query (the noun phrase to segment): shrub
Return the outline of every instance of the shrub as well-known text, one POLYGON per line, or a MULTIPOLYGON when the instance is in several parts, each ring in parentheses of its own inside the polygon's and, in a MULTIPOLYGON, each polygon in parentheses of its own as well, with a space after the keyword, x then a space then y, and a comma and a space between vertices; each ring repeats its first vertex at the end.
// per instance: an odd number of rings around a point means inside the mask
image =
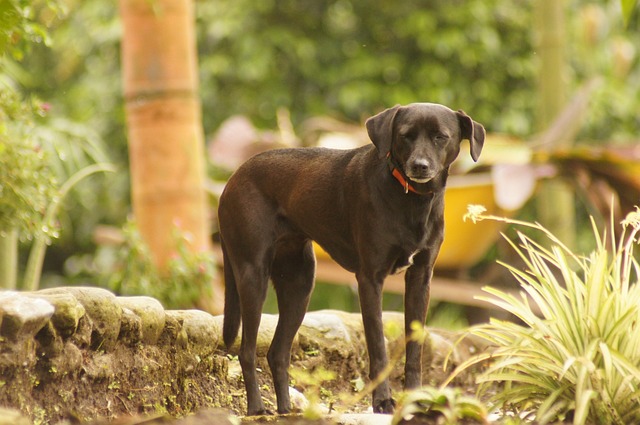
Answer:
POLYGON ((469 217, 473 220, 494 219, 539 230, 551 243, 550 249, 518 232, 519 245, 509 242, 525 264, 524 270, 504 264, 519 283, 523 291, 520 298, 492 288, 484 288, 492 296, 484 299, 517 317, 523 324, 493 319, 489 324, 472 328, 470 332, 487 340, 496 347, 492 352, 482 354, 460 366, 453 376, 472 364, 489 360, 489 366, 478 378, 480 394, 495 389, 495 383, 502 384, 490 400, 500 409, 525 417, 534 416, 537 422, 543 424, 558 420, 571 420, 574 424, 597 423, 619 424, 640 423, 640 286, 638 282, 640 267, 632 253, 640 229, 640 208, 629 214, 622 224, 622 232, 617 243, 614 236, 601 236, 594 223, 593 230, 596 247, 588 256, 577 256, 543 226, 484 215, 482 209, 471 207, 469 217), (612 247, 607 249, 607 239, 612 247))
POLYGON ((460 423, 468 424, 475 423, 484 424, 488 423, 486 408, 482 402, 475 397, 464 395, 460 389, 447 387, 442 388, 425 387, 403 393, 398 401, 398 406, 392 418, 392 424, 412 423, 412 419, 416 417, 433 421, 433 423, 454 425, 460 423))
POLYGON ((211 287, 216 275, 215 264, 213 258, 209 252, 192 252, 188 235, 176 228, 174 232, 176 243, 176 251, 167 264, 166 270, 162 271, 155 265, 148 247, 143 240, 134 221, 130 220, 123 227, 124 242, 118 247, 114 258, 112 258, 97 271, 98 278, 106 286, 120 294, 133 295, 145 295, 157 298, 168 308, 191 308, 200 304, 205 299, 210 297, 211 287))

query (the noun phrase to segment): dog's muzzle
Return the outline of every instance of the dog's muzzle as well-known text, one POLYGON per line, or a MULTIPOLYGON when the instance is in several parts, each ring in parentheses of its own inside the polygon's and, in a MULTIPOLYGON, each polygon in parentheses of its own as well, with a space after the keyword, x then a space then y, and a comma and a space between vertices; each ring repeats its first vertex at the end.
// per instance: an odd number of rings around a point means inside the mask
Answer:
POLYGON ((407 165, 407 172, 405 173, 409 179, 417 183, 427 183, 434 177, 433 168, 427 159, 420 158, 413 161, 407 165))

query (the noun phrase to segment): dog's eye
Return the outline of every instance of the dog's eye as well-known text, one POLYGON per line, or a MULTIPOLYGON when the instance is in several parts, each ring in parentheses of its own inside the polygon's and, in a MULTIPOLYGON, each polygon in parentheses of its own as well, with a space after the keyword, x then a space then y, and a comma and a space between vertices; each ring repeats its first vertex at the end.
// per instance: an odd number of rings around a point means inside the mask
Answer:
POLYGON ((442 144, 445 143, 448 139, 449 138, 443 135, 436 135, 434 138, 435 143, 440 144, 442 144))
POLYGON ((413 139, 412 138, 411 134, 400 134, 400 138, 402 141, 409 142, 413 139))

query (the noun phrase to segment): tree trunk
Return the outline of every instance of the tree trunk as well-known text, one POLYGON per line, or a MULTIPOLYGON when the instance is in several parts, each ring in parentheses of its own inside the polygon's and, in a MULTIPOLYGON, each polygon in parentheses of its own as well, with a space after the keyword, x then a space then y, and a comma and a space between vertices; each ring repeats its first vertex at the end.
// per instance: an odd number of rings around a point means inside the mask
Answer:
POLYGON ((162 271, 176 250, 174 231, 176 227, 189 237, 192 249, 197 251, 210 250, 210 227, 206 202, 204 160, 204 140, 201 122, 201 107, 197 92, 198 88, 197 59, 193 0, 120 0, 120 10, 124 28, 122 51, 124 91, 128 129, 133 208, 137 224, 144 239, 149 246, 156 263, 162 271))
MULTIPOLYGON (((539 66, 538 87, 538 106, 537 127, 540 132, 546 130, 561 113, 566 104, 567 87, 565 59, 565 17, 564 13, 565 1, 561 0, 540 0, 535 2, 536 48, 540 62, 539 66)), ((543 182, 537 201, 537 208, 540 222, 544 225, 570 247, 575 247, 575 202, 572 189, 563 181, 556 179, 543 182)), ((549 149, 566 148, 571 146, 573 140, 564 140, 549 149)))

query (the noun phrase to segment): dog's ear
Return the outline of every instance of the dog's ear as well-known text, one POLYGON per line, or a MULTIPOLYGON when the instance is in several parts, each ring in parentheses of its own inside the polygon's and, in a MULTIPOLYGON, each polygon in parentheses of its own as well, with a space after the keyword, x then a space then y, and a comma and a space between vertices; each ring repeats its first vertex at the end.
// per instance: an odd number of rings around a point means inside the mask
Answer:
POLYGON ((365 124, 369 137, 378 150, 380 158, 382 158, 386 156, 390 150, 393 137, 393 128, 395 117, 401 105, 397 105, 387 109, 367 119, 365 124))
POLYGON ((457 114, 460 126, 461 134, 461 138, 469 140, 470 144, 470 152, 473 160, 477 162, 483 147, 485 139, 485 130, 482 125, 474 121, 462 110, 458 110, 457 114))

